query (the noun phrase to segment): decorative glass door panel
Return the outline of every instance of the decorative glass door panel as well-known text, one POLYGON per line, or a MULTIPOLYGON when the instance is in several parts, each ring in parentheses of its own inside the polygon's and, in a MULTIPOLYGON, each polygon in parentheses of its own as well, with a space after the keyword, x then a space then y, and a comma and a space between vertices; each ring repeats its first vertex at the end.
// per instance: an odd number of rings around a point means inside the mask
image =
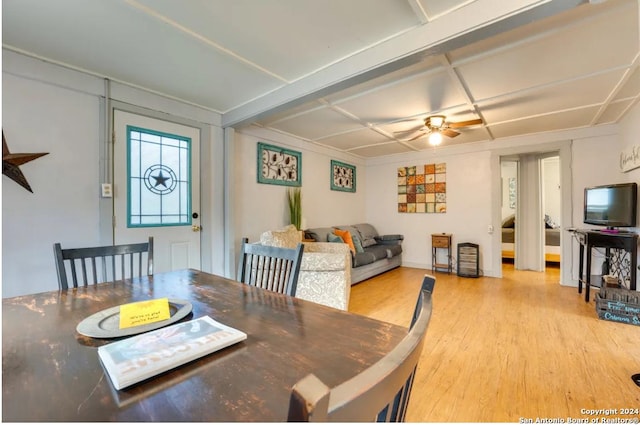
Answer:
POLYGON ((128 227, 169 226, 192 225, 191 196, 191 139, 174 135, 127 125, 127 154, 128 206, 128 227))
POLYGON ((197 128, 115 109, 114 114, 114 202, 113 239, 116 244, 133 243, 147 240, 149 236, 154 236, 154 272, 159 272, 187 268, 200 269, 201 264, 200 251, 201 226, 200 207, 200 170, 199 166, 200 130, 197 128))

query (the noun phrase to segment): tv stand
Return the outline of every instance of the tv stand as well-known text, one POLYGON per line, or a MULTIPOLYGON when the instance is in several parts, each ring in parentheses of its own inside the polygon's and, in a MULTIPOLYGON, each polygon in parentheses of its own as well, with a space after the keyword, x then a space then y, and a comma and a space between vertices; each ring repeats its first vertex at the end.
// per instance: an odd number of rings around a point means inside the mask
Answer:
POLYGON ((629 289, 636 290, 637 253, 638 238, 638 234, 630 232, 610 233, 605 230, 598 231, 592 230, 578 229, 574 231, 580 244, 579 259, 578 292, 582 294, 582 285, 585 284, 585 302, 589 302, 592 278, 591 273, 592 248, 605 248, 606 258, 609 263, 609 270, 613 269, 610 260, 615 260, 613 265, 618 273, 618 277, 623 279, 629 276, 629 289), (612 257, 611 250, 618 250, 619 255, 612 257), (586 274, 584 268, 585 247, 586 249, 586 274), (631 258, 627 259, 625 253, 631 258))

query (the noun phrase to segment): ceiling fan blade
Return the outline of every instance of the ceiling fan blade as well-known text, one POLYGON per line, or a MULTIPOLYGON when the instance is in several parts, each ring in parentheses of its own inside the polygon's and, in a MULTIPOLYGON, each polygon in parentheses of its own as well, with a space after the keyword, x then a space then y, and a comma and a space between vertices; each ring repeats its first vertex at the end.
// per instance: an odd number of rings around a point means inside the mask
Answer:
POLYGON ((452 138, 458 136, 460 133, 454 130, 448 129, 449 128, 439 131, 443 134, 448 137, 452 138))
POLYGON ((458 122, 454 122, 448 123, 448 127, 451 128, 457 128, 475 125, 483 123, 482 119, 475 119, 473 120, 464 121, 458 122))

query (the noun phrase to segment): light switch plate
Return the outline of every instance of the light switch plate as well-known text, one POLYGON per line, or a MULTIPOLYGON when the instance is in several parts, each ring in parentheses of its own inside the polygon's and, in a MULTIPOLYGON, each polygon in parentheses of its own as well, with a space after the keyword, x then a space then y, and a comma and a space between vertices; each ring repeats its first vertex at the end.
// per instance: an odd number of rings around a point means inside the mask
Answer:
POLYGON ((103 183, 101 186, 101 193, 102 197, 107 198, 111 198, 112 196, 112 187, 110 183, 103 183))

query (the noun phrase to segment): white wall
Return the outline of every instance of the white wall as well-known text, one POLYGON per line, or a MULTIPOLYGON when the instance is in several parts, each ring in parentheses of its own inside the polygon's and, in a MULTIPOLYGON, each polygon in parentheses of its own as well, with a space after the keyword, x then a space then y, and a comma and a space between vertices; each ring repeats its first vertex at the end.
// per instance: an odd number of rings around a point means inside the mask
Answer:
POLYGON ((3 129, 10 152, 50 152, 45 156, 20 167, 34 193, 30 193, 4 175, 2 179, 3 263, 2 271, 3 297, 20 294, 40 292, 58 288, 52 248, 54 242, 63 241, 71 245, 96 244, 99 240, 98 180, 99 100, 94 96, 3 73, 3 129))
MULTIPOLYGON (((551 133, 463 145, 441 146, 434 150, 369 160, 367 168, 367 187, 377 189, 367 191, 366 204, 367 219, 385 233, 403 233, 405 237, 403 263, 408 266, 431 269, 431 234, 442 232, 452 233, 454 247, 460 242, 471 242, 480 244, 480 267, 484 274, 490 276, 501 276, 500 257, 501 192, 499 170, 493 189, 492 158, 494 152, 502 152, 506 155, 519 154, 530 151, 537 153, 558 150, 560 142, 572 140, 571 146, 572 158, 560 173, 569 173, 568 187, 573 195, 567 202, 568 210, 563 227, 582 227, 582 190, 592 180, 610 180, 615 178, 619 140, 618 126, 603 126, 597 128, 551 133), (410 214, 397 212, 397 195, 396 172, 397 167, 437 162, 447 162, 447 214, 410 214), (493 225, 495 231, 490 235, 488 225, 493 225)), ((573 255, 570 251, 573 241, 566 234, 564 242, 568 244, 565 267, 569 268, 564 284, 577 285, 577 244, 573 255), (575 262, 575 271, 570 270, 575 262)))
POLYGON ((553 157, 542 159, 543 199, 544 212, 557 224, 561 226, 561 211, 560 207, 561 203, 560 176, 560 164, 559 157, 553 157))
MULTIPOLYGON (((636 104, 626 115, 620 124, 621 146, 621 150, 626 150, 635 146, 640 146, 640 104, 636 104)), ((624 176, 624 182, 636 182, 640 183, 640 167, 623 174, 624 176)))
MULTIPOLYGON (((99 187, 105 175, 104 118, 104 79, 3 50, 3 130, 11 152, 50 152, 45 156, 20 167, 35 193, 30 193, 6 177, 2 177, 2 296, 6 297, 58 289, 52 246, 57 241, 65 247, 94 246, 111 243, 105 236, 105 219, 109 231, 110 216, 104 217, 104 199, 100 197, 99 187)), ((204 123, 210 135, 203 148, 209 169, 202 180, 202 200, 209 211, 208 217, 203 216, 203 226, 208 233, 202 237, 208 242, 205 250, 210 258, 202 262, 214 272, 222 270, 224 222, 222 218, 222 173, 223 163, 223 145, 219 114, 119 84, 112 84, 111 98, 156 114, 204 123)))
POLYGON ((366 178, 367 171, 362 160, 348 155, 342 154, 293 138, 261 128, 252 127, 235 133, 235 172, 234 191, 237 195, 235 204, 234 218, 236 222, 236 246, 242 237, 248 237, 250 241, 256 241, 264 231, 282 228, 289 224, 288 208, 286 201, 287 186, 257 183, 257 143, 261 142, 302 152, 302 207, 303 227, 308 228, 352 224, 364 221, 366 216, 364 205, 365 194, 368 186, 366 178), (356 166, 356 193, 330 190, 330 163, 332 159, 341 161, 356 166))
POLYGON ((454 250, 458 243, 467 242, 478 243, 481 247, 480 268, 486 270, 493 254, 487 249, 489 242, 488 226, 491 222, 490 151, 468 153, 458 152, 450 155, 446 154, 447 150, 439 148, 434 154, 432 150, 380 161, 367 167, 367 188, 376 188, 367 192, 366 207, 367 221, 372 223, 380 233, 399 233, 404 235, 403 250, 403 264, 414 267, 431 268, 431 235, 435 233, 451 233, 454 250), (420 165, 446 162, 447 213, 399 213, 397 209, 397 167, 420 165))
MULTIPOLYGON (((637 146, 640 150, 640 104, 636 104, 625 116, 620 124, 621 144, 621 150, 626 150, 637 146)), ((624 173, 622 182, 637 182, 640 186, 640 168, 637 168, 626 173, 624 173)), ((636 227, 633 231, 640 232, 640 227, 636 227)), ((640 285, 637 284, 637 290, 640 291, 640 285)), ((640 208, 638 208, 638 214, 640 214, 640 208)), ((640 222, 640 218, 637 218, 639 224, 640 222)), ((640 275, 640 270, 636 272, 640 275)), ((637 263, 640 264, 640 259, 637 263)))

